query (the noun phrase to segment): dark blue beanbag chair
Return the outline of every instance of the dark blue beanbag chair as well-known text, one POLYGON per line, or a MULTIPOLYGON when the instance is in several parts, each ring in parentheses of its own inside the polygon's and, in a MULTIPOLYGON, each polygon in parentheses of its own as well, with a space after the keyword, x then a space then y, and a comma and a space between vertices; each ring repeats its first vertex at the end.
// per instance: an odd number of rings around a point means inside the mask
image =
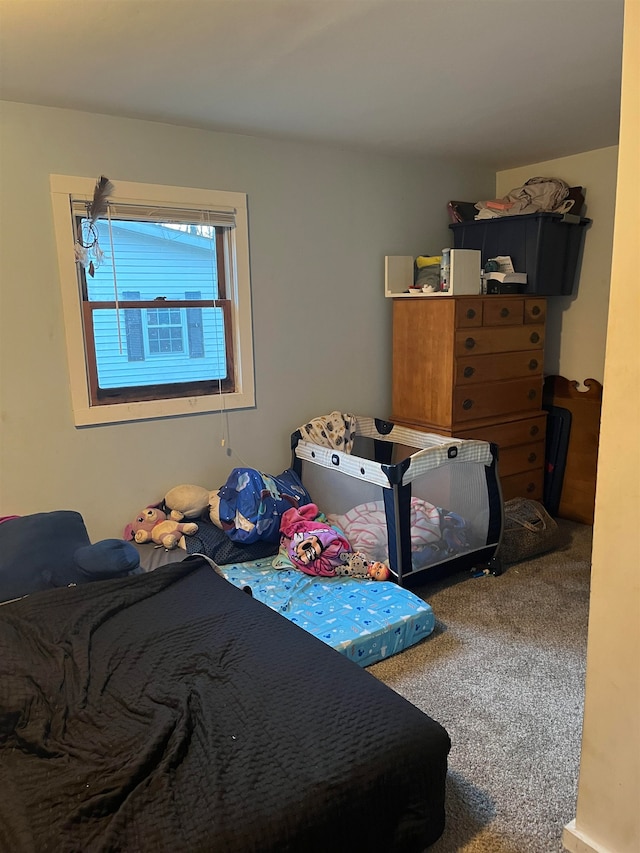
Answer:
POLYGON ((92 545, 82 517, 78 512, 62 510, 10 518, 0 523, 0 602, 12 600, 37 591, 129 574, 139 567, 138 553, 131 544, 120 540, 106 540, 92 545))

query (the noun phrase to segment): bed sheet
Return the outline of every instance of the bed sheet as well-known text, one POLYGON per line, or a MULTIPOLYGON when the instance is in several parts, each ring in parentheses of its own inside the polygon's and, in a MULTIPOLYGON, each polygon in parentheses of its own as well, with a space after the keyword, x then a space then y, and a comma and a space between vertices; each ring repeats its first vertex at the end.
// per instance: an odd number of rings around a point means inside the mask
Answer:
POLYGON ((271 558, 219 566, 219 572, 234 585, 241 588, 250 587, 253 597, 312 634, 361 666, 368 666, 413 645, 431 634, 435 626, 435 616, 430 605, 409 591, 392 582, 377 582, 351 578, 309 576, 293 569, 274 569, 271 558))

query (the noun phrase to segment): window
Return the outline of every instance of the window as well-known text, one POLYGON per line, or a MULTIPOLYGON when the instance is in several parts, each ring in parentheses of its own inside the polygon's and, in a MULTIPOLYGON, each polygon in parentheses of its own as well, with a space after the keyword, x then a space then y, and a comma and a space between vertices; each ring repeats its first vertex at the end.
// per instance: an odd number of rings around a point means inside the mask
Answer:
POLYGON ((52 175, 51 185, 64 311, 73 407, 77 426, 252 406, 254 399, 246 198, 243 194, 113 181, 113 188, 97 217, 90 216, 95 180, 52 175))

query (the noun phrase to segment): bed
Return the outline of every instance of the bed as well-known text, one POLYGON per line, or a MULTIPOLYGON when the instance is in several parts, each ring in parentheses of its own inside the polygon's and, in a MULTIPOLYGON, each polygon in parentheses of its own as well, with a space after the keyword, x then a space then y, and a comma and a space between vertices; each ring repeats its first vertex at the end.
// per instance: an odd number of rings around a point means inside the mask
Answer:
POLYGON ((150 572, 39 591, 0 608, 0 849, 16 851, 211 851, 230 853, 346 849, 401 853, 423 850, 440 836, 444 822, 444 789, 450 740, 445 729, 354 663, 227 580, 203 556, 193 556, 150 572))

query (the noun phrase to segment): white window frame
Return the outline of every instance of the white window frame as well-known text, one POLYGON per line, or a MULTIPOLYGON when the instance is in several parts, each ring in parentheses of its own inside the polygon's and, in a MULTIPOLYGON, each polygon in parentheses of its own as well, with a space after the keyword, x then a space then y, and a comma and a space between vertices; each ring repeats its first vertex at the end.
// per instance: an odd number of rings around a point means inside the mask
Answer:
POLYGON ((247 196, 243 193, 126 182, 111 178, 115 188, 110 200, 122 203, 172 207, 184 206, 193 209, 208 209, 235 208, 235 228, 229 230, 229 257, 225 259, 228 273, 227 293, 232 306, 232 327, 236 391, 229 393, 110 404, 91 406, 82 316, 82 299, 78 281, 74 248, 74 228, 70 199, 92 199, 97 179, 62 175, 49 175, 62 297, 73 413, 76 426, 84 426, 212 412, 228 409, 249 408, 255 406, 254 370, 247 206, 247 196))

